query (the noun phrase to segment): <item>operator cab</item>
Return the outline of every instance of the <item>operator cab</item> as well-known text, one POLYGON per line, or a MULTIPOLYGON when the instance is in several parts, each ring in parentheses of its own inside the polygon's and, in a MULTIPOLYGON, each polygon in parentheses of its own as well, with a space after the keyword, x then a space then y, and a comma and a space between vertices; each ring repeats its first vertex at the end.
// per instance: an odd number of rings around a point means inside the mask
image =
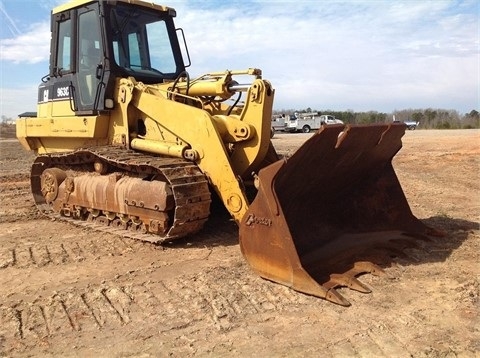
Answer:
POLYGON ((113 108, 115 102, 113 98, 117 78, 133 76, 137 80, 148 84, 159 83, 177 78, 185 69, 173 19, 176 14, 173 9, 140 1, 76 1, 75 8, 68 4, 55 8, 52 17, 52 46, 49 75, 44 78, 39 90, 39 105, 63 100, 63 105, 57 103, 53 108, 51 116, 94 115, 113 108))

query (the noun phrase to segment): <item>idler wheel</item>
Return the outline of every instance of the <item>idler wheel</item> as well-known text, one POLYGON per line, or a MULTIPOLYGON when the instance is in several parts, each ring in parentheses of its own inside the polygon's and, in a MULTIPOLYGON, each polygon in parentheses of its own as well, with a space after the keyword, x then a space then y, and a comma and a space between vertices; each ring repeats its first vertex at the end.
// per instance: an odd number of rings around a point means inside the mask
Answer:
POLYGON ((108 174, 109 168, 108 164, 102 161, 98 160, 94 162, 94 170, 98 173, 102 175, 108 174))
POLYGON ((64 171, 58 168, 49 168, 44 171, 41 175, 41 191, 45 199, 46 203, 52 203, 56 199, 58 195, 58 191, 59 187, 65 179, 67 175, 64 171))

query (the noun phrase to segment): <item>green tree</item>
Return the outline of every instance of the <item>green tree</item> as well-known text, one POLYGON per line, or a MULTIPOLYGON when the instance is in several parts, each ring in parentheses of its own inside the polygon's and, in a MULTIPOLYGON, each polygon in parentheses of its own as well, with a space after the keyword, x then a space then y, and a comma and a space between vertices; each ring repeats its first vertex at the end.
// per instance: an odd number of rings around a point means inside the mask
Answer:
POLYGON ((480 113, 476 110, 472 110, 468 115, 469 117, 478 119, 480 117, 480 113))
POLYGON ((480 114, 477 110, 473 110, 466 114, 464 118, 464 122, 462 127, 467 129, 470 128, 480 128, 480 114))
POLYGON ((417 122, 421 122, 423 119, 423 113, 421 112, 416 112, 412 113, 412 119, 417 122))
POLYGON ((428 110, 425 110, 424 114, 426 122, 426 123, 423 124, 427 127, 429 127, 433 125, 436 117, 437 116, 437 112, 436 111, 431 109, 426 109, 428 110))

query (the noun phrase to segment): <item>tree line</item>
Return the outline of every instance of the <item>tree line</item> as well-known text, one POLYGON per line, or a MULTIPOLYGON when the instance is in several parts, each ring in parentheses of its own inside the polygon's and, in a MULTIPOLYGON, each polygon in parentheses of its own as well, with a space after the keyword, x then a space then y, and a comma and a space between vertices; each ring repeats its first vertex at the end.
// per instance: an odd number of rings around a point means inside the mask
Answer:
MULTIPOLYGON (((410 109, 396 110, 392 113, 384 113, 375 111, 361 112, 355 112, 352 110, 343 111, 323 110, 318 110, 308 108, 300 110, 289 109, 287 110, 274 110, 273 115, 300 113, 309 113, 316 112, 318 115, 327 114, 333 115, 345 123, 360 124, 393 122, 393 118, 399 121, 411 121, 420 122, 419 128, 426 129, 461 129, 480 128, 480 114, 477 110, 473 110, 468 113, 461 115, 457 110, 431 109, 410 109)), ((2 126, 14 123, 14 119, 1 115, 1 122, 2 126)))
POLYGON ((319 110, 307 108, 300 110, 289 109, 287 110, 274 110, 274 115, 284 114, 305 113, 318 113, 318 115, 327 114, 333 115, 345 123, 357 124, 384 123, 392 122, 394 118, 398 121, 411 121, 420 122, 418 128, 427 129, 463 129, 480 128, 480 114, 477 110, 473 110, 468 113, 462 115, 457 110, 433 109, 410 109, 396 110, 392 113, 384 113, 375 111, 361 112, 355 112, 352 110, 343 111, 325 110, 319 110))

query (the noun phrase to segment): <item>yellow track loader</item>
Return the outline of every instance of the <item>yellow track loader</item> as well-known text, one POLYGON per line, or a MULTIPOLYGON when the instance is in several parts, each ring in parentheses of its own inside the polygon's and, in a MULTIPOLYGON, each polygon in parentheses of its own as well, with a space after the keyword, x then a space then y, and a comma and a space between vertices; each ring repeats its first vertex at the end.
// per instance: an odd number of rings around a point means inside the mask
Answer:
POLYGON ((137 0, 75 0, 52 10, 50 69, 39 87, 37 113, 24 113, 17 121, 17 137, 25 148, 36 152, 37 157, 32 166, 31 185, 36 206, 45 214, 104 228, 120 235, 159 243, 191 235, 202 229, 210 214, 211 192, 215 192, 240 228, 240 247, 250 266, 264 278, 343 305, 350 304, 335 288, 345 286, 364 292, 369 290, 355 277, 366 272, 379 273, 382 259, 425 233, 427 228, 413 216, 391 165, 392 158, 400 148, 405 126, 401 124, 362 126, 334 125, 321 128, 288 160, 278 157, 270 137, 274 89, 259 69, 213 72, 192 79, 186 70, 190 61, 182 29, 174 28, 175 9, 137 0))

